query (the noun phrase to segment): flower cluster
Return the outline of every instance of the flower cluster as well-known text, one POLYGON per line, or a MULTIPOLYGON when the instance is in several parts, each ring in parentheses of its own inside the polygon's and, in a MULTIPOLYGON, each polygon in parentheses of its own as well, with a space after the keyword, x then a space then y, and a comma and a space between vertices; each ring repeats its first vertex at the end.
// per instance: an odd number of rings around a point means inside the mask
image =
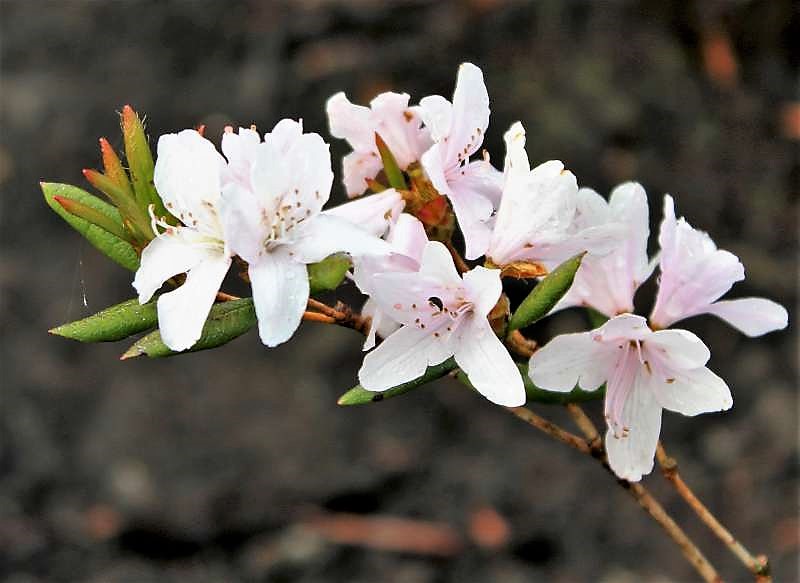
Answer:
MULTIPOLYGON (((262 137, 255 128, 225 129, 220 153, 201 131, 191 129, 159 137, 152 181, 157 192, 149 205, 151 234, 138 215, 123 215, 123 228, 107 227, 122 238, 134 227, 141 253, 133 282, 140 304, 147 304, 167 281, 175 288, 157 297, 159 338, 172 352, 193 349, 201 339, 233 261, 244 267, 261 341, 270 348, 290 340, 305 316, 312 288, 309 267, 337 254, 347 254, 350 280, 367 298, 362 314, 369 322, 359 380, 363 389, 378 393, 421 379, 430 368, 451 362, 477 391, 497 405, 516 407, 526 403, 526 386, 553 392, 594 391, 605 385, 606 447, 611 468, 620 477, 634 482, 652 470, 663 408, 687 415, 730 409, 733 400, 725 382, 706 367, 711 352, 694 333, 668 327, 690 316, 712 313, 752 337, 787 326, 787 310, 767 299, 717 300, 745 275, 740 261, 729 252, 717 249, 710 237, 675 216, 672 197, 665 196, 657 257, 648 257, 649 217, 646 193, 638 183, 622 184, 607 199, 579 185, 575 176, 555 159, 531 167, 525 148, 525 130, 519 121, 506 131, 503 169, 493 167, 487 152, 479 154, 490 120, 489 98, 480 68, 466 62, 459 69, 452 101, 437 95, 424 97, 414 106, 408 94, 383 93, 366 106, 352 104, 342 92, 327 100, 330 134, 347 141, 353 150, 342 160, 343 182, 350 202, 326 209, 334 177, 328 143, 317 133, 305 133, 301 122, 284 118, 262 137), (510 302, 502 287, 506 277, 540 282, 534 293, 571 260, 575 266, 567 283, 543 314, 579 305, 603 315, 607 321, 595 330, 557 336, 522 363, 513 354, 511 338, 534 319, 510 314, 510 302), (659 268, 659 291, 649 319, 634 314, 634 293, 659 268), (456 226, 464 240, 463 258, 455 243, 456 226)), ((107 175, 92 175, 100 187, 134 189, 104 152, 107 175)), ((108 220, 60 198, 58 202, 104 229, 108 220)))

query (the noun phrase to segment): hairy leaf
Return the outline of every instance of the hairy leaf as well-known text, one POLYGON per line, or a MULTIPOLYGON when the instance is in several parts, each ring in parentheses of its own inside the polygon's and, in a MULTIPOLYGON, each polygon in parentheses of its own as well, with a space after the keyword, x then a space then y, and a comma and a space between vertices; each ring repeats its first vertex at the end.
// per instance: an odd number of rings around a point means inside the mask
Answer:
POLYGON ((137 299, 132 299, 107 308, 91 316, 53 328, 48 332, 67 338, 83 342, 107 342, 120 340, 132 335, 152 328, 157 325, 157 313, 155 300, 142 305, 137 299))

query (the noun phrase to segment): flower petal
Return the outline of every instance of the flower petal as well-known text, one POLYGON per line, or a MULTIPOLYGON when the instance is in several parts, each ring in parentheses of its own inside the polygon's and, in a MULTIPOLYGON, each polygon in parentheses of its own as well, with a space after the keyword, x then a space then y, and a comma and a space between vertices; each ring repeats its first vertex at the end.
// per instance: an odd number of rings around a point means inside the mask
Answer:
POLYGON ((439 364, 450 356, 438 350, 432 350, 437 343, 432 335, 411 326, 404 326, 389 336, 375 349, 366 355, 358 374, 360 384, 368 391, 383 391, 417 378, 423 374, 428 366, 439 364))
POLYGON ((369 108, 351 103, 344 92, 339 92, 328 99, 326 106, 331 135, 338 138, 347 140, 356 152, 368 152, 373 150, 375 145, 374 138, 374 130, 371 123, 372 112, 369 108))
POLYGON ((700 338, 688 331, 680 329, 658 330, 647 336, 644 345, 645 352, 649 355, 654 352, 661 364, 671 370, 676 369, 682 370, 693 369, 704 366, 710 358, 710 351, 700 338))
POLYGON ((226 161, 210 141, 203 137, 196 130, 184 130, 178 133, 162 135, 159 139, 157 149, 157 159, 154 171, 154 184, 167 209, 172 214, 187 226, 194 226, 210 234, 221 234, 220 227, 217 215, 217 207, 221 190, 221 178, 226 169, 226 161))
POLYGON ((464 63, 460 65, 453 97, 451 129, 448 138, 448 161, 455 162, 459 155, 465 160, 478 150, 483 141, 483 136, 489 124, 490 111, 488 94, 481 69, 471 63, 464 63))
POLYGON ((640 377, 628 393, 624 406, 621 420, 628 431, 617 437, 610 428, 606 433, 605 444, 610 467, 618 477, 633 482, 641 480, 642 476, 650 473, 654 465, 654 458, 661 427, 662 408, 655 399, 649 387, 640 377))
POLYGON ((786 328, 788 324, 788 313, 784 307, 773 301, 763 298, 742 298, 733 300, 718 301, 712 304, 706 309, 706 313, 714 315, 722 319, 748 336, 753 337, 760 336, 769 332, 786 328))
POLYGON ((292 233, 293 239, 290 246, 298 261, 305 263, 312 263, 317 262, 334 253, 345 252, 355 256, 364 255, 377 255, 386 254, 391 250, 386 242, 365 230, 340 217, 327 214, 320 214, 304 221, 294 228, 292 233))
POLYGON ((205 259, 189 270, 186 280, 180 287, 159 297, 157 305, 160 335, 165 344, 174 351, 186 350, 195 344, 201 335, 203 327, 224 278, 230 266, 231 258, 221 253, 207 255, 205 259))
POLYGON ((239 128, 237 134, 229 126, 222 135, 221 148, 228 161, 226 179, 238 184, 246 188, 250 188, 250 176, 255 159, 257 146, 261 141, 259 134, 254 129, 239 128))
POLYGON ((452 256, 446 247, 442 243, 435 241, 431 241, 426 244, 423 253, 419 273, 424 276, 428 276, 436 280, 445 285, 461 286, 462 281, 454 265, 452 256))
POLYGON ((353 198, 359 196, 367 190, 368 186, 367 180, 374 179, 383 167, 381 158, 374 152, 366 152, 354 151, 347 155, 342 159, 343 181, 348 197, 353 198))
POLYGON ((286 248, 280 248, 262 255, 258 261, 249 265, 248 272, 250 278, 261 340, 267 346, 274 347, 288 340, 298 328, 309 297, 309 284, 306 266, 292 258, 286 248))
POLYGON ((373 348, 376 343, 376 335, 382 338, 386 338, 401 326, 384 315, 376 303, 369 297, 362 308, 362 315, 371 319, 370 323, 370 327, 364 344, 362 350, 367 351, 373 348))
POLYGON ((455 359, 460 368, 467 374, 471 383, 482 395, 495 404, 513 407, 523 405, 527 399, 520 372, 510 355, 485 318, 478 314, 473 314, 468 322, 463 323, 459 330, 459 340, 455 350, 455 359))
POLYGON ((258 257, 264 250, 264 241, 268 235, 267 225, 262 222, 263 208, 250 189, 233 182, 225 187, 220 207, 220 212, 226 235, 226 243, 234 254, 241 256, 247 262, 257 261, 258 257))
POLYGON ((404 198, 394 189, 388 189, 377 194, 369 195, 347 203, 325 210, 323 214, 342 218, 356 225, 377 237, 382 237, 390 227, 397 220, 405 205, 404 198))
POLYGON ((473 311, 480 316, 485 317, 492 309, 496 304, 502 292, 502 285, 500 277, 500 270, 496 269, 488 269, 481 266, 478 266, 463 274, 463 284, 467 291, 469 299, 474 304, 473 311))
POLYGON ((535 385, 548 391, 569 392, 578 385, 585 390, 595 390, 606 380, 615 361, 614 347, 593 340, 589 332, 558 335, 532 355, 529 366, 529 376, 535 385))
POLYGON ((423 251, 428 241, 427 235, 421 222, 415 216, 402 212, 392 227, 386 239, 391 246, 393 252, 401 254, 414 260, 418 263, 421 261, 423 251))
POLYGON ((192 229, 177 227, 171 231, 160 235, 152 240, 145 248, 142 253, 140 266, 135 275, 133 287, 137 290, 140 303, 148 302, 153 294, 162 286, 165 281, 175 275, 187 272, 204 260, 208 258, 208 247, 196 243, 202 236, 192 229))
POLYGON ((665 380, 655 379, 651 382, 655 397, 663 408, 689 416, 726 410, 732 407, 733 401, 730 391, 725 381, 706 367, 701 367, 686 371, 678 371, 676 375, 665 380))
POLYGON ((423 97, 420 101, 420 114, 425 125, 429 128, 431 137, 436 142, 443 141, 449 134, 453 118, 453 106, 448 100, 441 96, 437 95, 423 97))

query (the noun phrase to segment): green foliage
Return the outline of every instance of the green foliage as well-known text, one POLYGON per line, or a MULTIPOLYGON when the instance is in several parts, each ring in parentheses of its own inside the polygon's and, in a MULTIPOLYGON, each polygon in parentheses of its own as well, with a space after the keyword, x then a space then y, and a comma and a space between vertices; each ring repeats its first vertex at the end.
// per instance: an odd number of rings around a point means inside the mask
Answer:
POLYGON ((91 243, 95 247, 124 268, 134 271, 139 267, 139 258, 137 252, 130 243, 83 218, 70 214, 55 197, 71 200, 101 213, 121 227, 122 221, 118 210, 113 206, 77 187, 68 184, 50 183, 41 182, 41 187, 47 204, 60 216, 91 243))
MULTIPOLYGON (((214 305, 204 326, 201 337, 196 344, 185 352, 194 352, 217 347, 227 343, 248 331, 256 325, 256 313, 251 297, 219 303, 214 305)), ((122 360, 143 355, 153 358, 170 356, 181 353, 173 351, 165 345, 158 329, 135 342, 122 356, 122 360)))
POLYGON ((571 286, 584 254, 579 254, 561 264, 541 281, 536 286, 523 301, 511 317, 508 326, 508 333, 532 324, 548 314, 551 310, 566 293, 571 286))
POLYGON ((351 266, 351 260, 346 254, 340 253, 332 255, 317 263, 311 264, 307 266, 310 289, 310 294, 314 295, 322 292, 335 290, 342 282, 348 270, 351 266))
POLYGON ((379 392, 369 391, 358 385, 348 391, 340 397, 337 403, 342 406, 361 405, 369 403, 381 401, 401 395, 424 385, 445 375, 456 368, 456 363, 452 357, 438 365, 430 366, 422 376, 412 381, 397 386, 386 391, 379 392))
POLYGON ((137 299, 132 299, 107 308, 89 317, 62 325, 50 330, 50 333, 83 342, 105 342, 121 340, 134 334, 153 328, 157 325, 157 313, 155 300, 142 305, 137 299))

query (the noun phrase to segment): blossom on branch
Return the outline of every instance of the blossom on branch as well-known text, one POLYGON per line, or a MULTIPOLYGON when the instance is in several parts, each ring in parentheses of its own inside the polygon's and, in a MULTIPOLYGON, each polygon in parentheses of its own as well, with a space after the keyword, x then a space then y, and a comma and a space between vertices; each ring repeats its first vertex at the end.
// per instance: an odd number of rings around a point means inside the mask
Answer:
POLYGON ((500 199, 501 175, 487 160, 468 161, 470 157, 481 147, 489 121, 490 112, 488 95, 481 70, 471 63, 463 63, 459 69, 452 103, 443 97, 436 95, 425 97, 420 102, 420 113, 434 143, 422 156, 421 162, 427 176, 438 192, 448 197, 465 240, 466 248, 465 256, 469 259, 476 259, 484 253, 491 233, 490 221, 500 199))
POLYGON ((242 177, 227 184, 222 205, 222 214, 231 250, 248 262, 248 270, 262 343, 271 347, 283 343, 291 337, 299 325, 309 297, 310 290, 306 265, 319 261, 336 252, 363 253, 381 253, 387 250, 385 242, 343 218, 321 212, 329 197, 333 176, 328 146, 317 133, 303 133, 301 123, 284 118, 261 142, 253 144, 240 133, 237 142, 241 147, 236 154, 237 165, 250 168, 242 177))
POLYGON ((502 288, 499 270, 476 267, 461 277, 455 269, 451 255, 444 245, 438 242, 428 242, 424 249, 419 271, 407 273, 381 273, 374 276, 372 298, 383 313, 402 326, 390 335, 375 349, 366 355, 359 373, 359 380, 364 388, 371 391, 383 391, 421 376, 428 366, 439 364, 452 356, 477 390, 492 402, 507 406, 519 406, 525 403, 525 391, 518 368, 490 325, 487 316, 500 298, 502 288))
POLYGON ((160 137, 157 147, 158 156, 154 172, 154 184, 168 211, 183 224, 176 226, 155 218, 153 230, 158 233, 156 226, 164 228, 143 250, 140 265, 133 282, 141 303, 147 302, 166 280, 186 272, 185 282, 175 290, 161 295, 157 303, 159 326, 162 339, 169 348, 175 351, 186 350, 195 344, 201 335, 203 326, 231 262, 231 257, 220 216, 220 200, 223 178, 228 171, 225 160, 210 142, 194 130, 185 130, 177 134, 168 134, 160 137))
POLYGON ((655 267, 655 261, 650 261, 647 254, 647 246, 649 234, 649 214, 646 193, 639 183, 629 182, 614 188, 608 201, 591 189, 583 188, 578 191, 577 212, 575 223, 577 230, 612 224, 622 225, 625 234, 612 251, 604 255, 591 254, 584 257, 570 289, 552 311, 556 311, 574 306, 590 307, 609 317, 634 311, 634 296, 639 286, 649 278, 655 267))
POLYGON ((664 202, 664 215, 659 234, 660 254, 660 280, 658 293, 650 319, 654 326, 662 328, 689 317, 706 313, 717 316, 752 338, 788 326, 788 315, 785 308, 773 301, 763 298, 747 298, 718 301, 735 283, 744 279, 744 267, 736 256, 729 252, 718 248, 707 233, 693 228, 684 218, 676 219, 673 198, 666 194, 664 202))
POLYGON ((368 187, 367 181, 375 178, 384 166, 376 145, 375 135, 379 134, 395 158, 401 170, 405 170, 411 164, 418 161, 431 144, 428 130, 422 127, 419 108, 408 106, 409 95, 389 92, 380 94, 371 101, 369 108, 351 103, 341 91, 330 98, 326 105, 331 134, 335 137, 346 140, 354 149, 342 161, 344 184, 349 198, 361 195, 368 187))
POLYGON ((576 386, 592 392, 606 382, 606 391, 604 411, 608 425, 605 442, 610 466, 618 477, 635 482, 651 472, 660 430, 662 408, 690 416, 729 409, 733 403, 728 384, 705 366, 710 357, 709 349, 696 335, 684 330, 651 330, 643 317, 624 313, 613 318, 596 330, 557 336, 530 358, 529 377, 540 388, 567 393, 576 386))
POLYGON ((608 253, 618 242, 622 235, 622 228, 618 223, 581 224, 577 221, 579 210, 579 192, 576 178, 560 161, 552 160, 531 169, 525 147, 525 129, 518 121, 505 133, 506 155, 502 195, 486 251, 487 259, 506 273, 529 277, 542 275, 568 258, 583 251, 596 254, 608 253))

